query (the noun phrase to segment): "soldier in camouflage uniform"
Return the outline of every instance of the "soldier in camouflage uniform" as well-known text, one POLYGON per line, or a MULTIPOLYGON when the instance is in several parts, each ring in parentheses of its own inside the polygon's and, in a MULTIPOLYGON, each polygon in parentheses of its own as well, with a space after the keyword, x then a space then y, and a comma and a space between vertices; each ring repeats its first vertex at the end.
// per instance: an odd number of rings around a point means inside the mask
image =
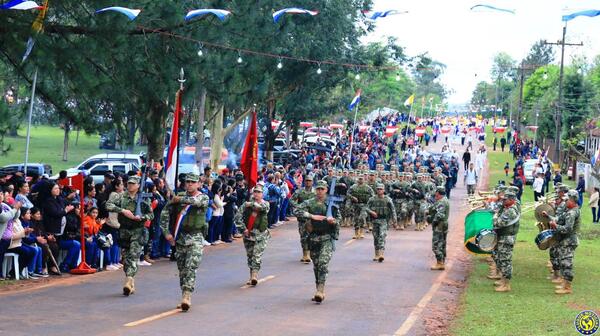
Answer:
POLYGON ((404 218, 404 222, 400 227, 407 228, 411 225, 414 212, 415 202, 413 198, 412 184, 414 179, 414 176, 412 172, 410 172, 412 169, 412 165, 409 165, 409 172, 404 173, 404 178, 402 186, 404 195, 403 200, 401 204, 402 208, 402 217, 404 218))
POLYGON ((268 240, 270 239, 270 233, 268 229, 268 219, 269 203, 263 199, 263 185, 257 185, 253 188, 252 195, 252 200, 243 204, 241 211, 243 211, 240 219, 236 224, 239 232, 243 232, 243 241, 247 256, 247 264, 250 270, 250 278, 246 284, 256 286, 258 282, 258 273, 261 266, 262 256, 266 248, 268 240))
POLYGON ((436 259, 436 264, 431 267, 431 270, 445 270, 446 250, 446 242, 448 230, 448 222, 450 207, 449 201, 445 196, 445 187, 437 187, 435 197, 436 202, 432 206, 428 215, 428 221, 432 226, 432 249, 436 259))
MULTIPOLYGON (((559 183, 556 187, 557 195, 554 206, 555 213, 555 217, 558 218, 562 217, 567 211, 566 203, 567 203, 566 193, 569 191, 568 186, 559 183)), ((549 254, 550 262, 552 270, 552 275, 550 278, 551 282, 558 284, 562 284, 563 280, 560 275, 560 259, 558 253, 558 247, 559 246, 555 245, 549 248, 549 254)))
POLYGON ((304 202, 294 211, 297 218, 302 218, 306 220, 306 230, 308 233, 308 243, 312 260, 316 283, 316 292, 312 300, 319 303, 325 299, 324 288, 328 272, 328 266, 335 248, 334 240, 337 240, 339 236, 339 212, 336 207, 332 207, 332 212, 331 217, 327 217, 328 202, 327 201, 327 193, 328 187, 325 181, 318 181, 316 188, 316 196, 304 202))
MULTIPOLYGON (((340 206, 340 211, 342 219, 341 222, 341 226, 344 227, 351 226, 352 214, 352 204, 351 200, 347 197, 345 197, 344 202, 340 206)), ((343 183, 346 187, 346 192, 345 196, 347 196, 348 190, 355 184, 355 170, 344 170, 344 176, 340 179, 340 183, 343 183)))
POLYGON ((425 177, 423 173, 417 173, 417 179, 412 185, 413 191, 413 199, 415 211, 415 215, 416 231, 421 231, 425 229, 427 206, 426 198, 427 194, 426 186, 424 182, 425 177))
POLYGON ((511 291, 510 281, 512 277, 512 255, 516 238, 519 228, 520 213, 519 209, 516 205, 516 194, 507 191, 504 196, 504 200, 503 209, 500 216, 495 218, 493 225, 497 236, 497 244, 496 249, 497 253, 496 260, 496 266, 501 274, 501 279, 499 280, 495 289, 496 292, 507 292, 511 291))
MULTIPOLYGON (((504 185, 496 185, 494 192, 496 196, 496 200, 490 203, 489 208, 490 210, 494 211, 493 221, 495 222, 497 218, 501 217, 504 208, 503 204, 504 200, 504 195, 506 188, 504 185)), ((502 277, 500 271, 497 267, 497 249, 498 245, 497 244, 491 252, 490 260, 488 260, 490 269, 487 278, 493 280, 500 280, 502 277)))
MULTIPOLYGON (((427 172, 427 168, 423 166, 422 170, 424 175, 423 179, 424 187, 426 193, 425 198, 425 202, 421 205, 423 208, 422 210, 425 218, 427 218, 427 215, 430 208, 433 205, 436 189, 435 183, 431 179, 431 175, 427 172)), ((422 229, 425 229, 429 224, 425 219, 422 229)))
POLYGON ((359 175, 357 184, 354 184, 348 191, 348 197, 352 203, 352 217, 354 222, 355 234, 352 239, 360 239, 364 238, 363 229, 366 225, 366 214, 365 209, 367 201, 372 197, 374 193, 372 189, 364 182, 364 175, 359 175))
POLYGON ((396 213, 396 217, 394 227, 397 230, 404 230, 404 220, 402 211, 402 203, 404 198, 402 189, 403 189, 402 182, 404 178, 404 172, 396 172, 396 181, 393 182, 390 187, 390 196, 394 202, 396 213))
POLYGON ((446 182, 446 177, 442 172, 442 168, 440 167, 436 167, 434 170, 433 179, 437 187, 442 186, 444 186, 445 188, 446 182))
MULTIPOLYGON (((308 174, 304 180, 304 184, 305 184, 303 189, 299 189, 295 192, 290 201, 294 209, 298 208, 302 203, 314 197, 315 193, 313 189, 313 177, 308 174)), ((306 220, 303 218, 298 218, 298 227, 300 236, 300 240, 303 253, 303 257, 299 260, 306 264, 311 262, 307 239, 308 235, 305 229, 306 225, 306 220)))
POLYGON ((120 224, 120 245, 122 249, 124 264, 123 268, 127 278, 123 288, 123 293, 126 297, 135 292, 134 278, 138 269, 138 262, 143 251, 143 247, 145 243, 145 230, 144 223, 154 218, 153 211, 148 200, 144 200, 141 204, 141 216, 136 216, 135 213, 141 177, 137 176, 131 176, 127 181, 127 191, 114 198, 107 200, 106 207, 109 212, 118 213, 118 221, 120 224))
POLYGON ((555 291, 556 294, 572 294, 572 282, 574 277, 573 266, 574 252, 579 244, 578 234, 581 226, 580 215, 580 210, 578 206, 579 193, 575 190, 571 190, 567 193, 566 212, 561 216, 552 220, 550 228, 554 229, 557 235, 557 255, 560 261, 560 274, 563 279, 562 284, 558 285, 555 291))
POLYGON ((384 194, 385 190, 384 184, 379 183, 376 188, 378 194, 372 197, 371 197, 367 203, 366 211, 369 213, 373 221, 373 231, 372 231, 374 240, 375 254, 373 261, 383 262, 384 260, 385 243, 387 234, 389 222, 393 223, 396 217, 395 207, 390 197, 384 194))
POLYGON ((187 311, 191 306, 191 295, 194 290, 197 270, 201 261, 203 252, 203 236, 208 228, 206 222, 206 213, 209 202, 208 196, 203 194, 199 191, 199 176, 190 172, 185 179, 185 192, 181 192, 171 199, 163 209, 161 213, 161 221, 160 225, 165 238, 172 246, 176 246, 175 257, 179 273, 180 285, 182 292, 182 300, 179 306, 183 311, 187 311), (170 225, 171 215, 177 216, 176 223, 181 217, 181 222, 170 225), (175 238, 172 233, 176 234, 175 238))

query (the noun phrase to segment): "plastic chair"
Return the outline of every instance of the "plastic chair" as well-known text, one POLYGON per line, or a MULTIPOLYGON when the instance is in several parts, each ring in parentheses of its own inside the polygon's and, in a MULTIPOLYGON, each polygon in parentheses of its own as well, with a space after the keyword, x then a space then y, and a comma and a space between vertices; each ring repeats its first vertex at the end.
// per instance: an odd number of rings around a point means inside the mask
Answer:
MULTIPOLYGON (((10 270, 14 268, 15 272, 15 278, 17 281, 20 280, 21 275, 19 271, 19 255, 15 253, 5 253, 2 268, 2 274, 5 278, 10 271, 10 270), (9 258, 12 258, 12 267, 9 259, 9 258)), ((27 279, 29 278, 28 273, 28 269, 26 266, 23 271, 23 276, 26 280, 27 279)))

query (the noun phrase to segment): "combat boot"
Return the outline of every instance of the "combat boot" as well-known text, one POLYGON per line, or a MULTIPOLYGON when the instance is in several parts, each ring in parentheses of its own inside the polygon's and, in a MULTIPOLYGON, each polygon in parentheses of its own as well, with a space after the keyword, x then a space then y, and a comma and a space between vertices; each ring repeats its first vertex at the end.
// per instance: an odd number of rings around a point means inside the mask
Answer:
POLYGON ((134 285, 134 278, 132 277, 128 277, 127 276, 126 281, 123 287, 123 295, 128 296, 131 294, 133 294, 135 290, 134 285))
POLYGON ((375 261, 377 261, 379 258, 380 251, 379 250, 375 250, 375 254, 372 260, 375 261))
POLYGON ((564 283, 563 287, 560 289, 555 290, 555 293, 558 294, 572 294, 572 282, 570 281, 565 280, 564 283))
POLYGON ((432 270, 445 270, 445 266, 443 262, 439 261, 437 261, 434 265, 429 268, 432 270))
POLYGON ((559 283, 561 282, 561 278, 558 270, 555 270, 550 277, 547 277, 547 279, 551 280, 552 283, 559 283))
POLYGON ((502 277, 500 286, 499 286, 496 288, 495 289, 496 292, 509 292, 511 291, 510 280, 503 277, 502 277))
POLYGON ((187 312, 191 306, 191 292, 187 291, 183 291, 182 296, 182 300, 180 306, 183 312, 187 312))
POLYGON ((496 280, 494 283, 494 287, 498 287, 503 284, 502 280, 496 280))
POLYGON ((252 283, 252 276, 253 272, 254 271, 250 270, 250 277, 248 281, 247 280, 246 285, 251 285, 252 283))
POLYGON ((310 255, 310 251, 308 250, 303 251, 304 254, 303 257, 304 260, 302 261, 306 264, 310 263, 312 261, 310 255))
POLYGON ((351 238, 354 239, 359 239, 359 229, 355 229, 355 233, 353 237, 351 238))
POLYGON ((363 239, 364 237, 364 232, 362 228, 360 228, 359 231, 359 239, 363 239))
POLYGON ((491 280, 498 280, 502 279, 502 277, 499 271, 494 266, 494 268, 490 270, 490 274, 488 274, 487 278, 491 280))
POLYGON ((380 263, 384 261, 384 250, 379 250, 379 253, 378 260, 380 263))
POLYGON ((556 290, 561 289, 563 289, 565 284, 566 280, 563 280, 565 279, 561 277, 560 280, 560 282, 555 282, 558 284, 555 287, 556 290))
POLYGON ((252 270, 251 273, 251 277, 250 281, 252 286, 256 286, 258 282, 258 278, 257 280, 258 275, 258 271, 252 270))
POLYGON ((324 284, 317 284, 317 290, 313 298, 313 301, 320 303, 324 300, 325 297, 324 292, 324 284))

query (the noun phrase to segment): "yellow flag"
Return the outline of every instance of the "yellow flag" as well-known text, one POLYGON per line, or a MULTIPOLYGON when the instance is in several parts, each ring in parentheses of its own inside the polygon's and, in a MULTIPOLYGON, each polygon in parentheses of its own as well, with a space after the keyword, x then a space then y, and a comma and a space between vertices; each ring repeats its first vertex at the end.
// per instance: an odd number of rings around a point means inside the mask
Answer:
POLYGON ((32 31, 36 33, 42 32, 43 28, 43 22, 47 13, 49 0, 45 0, 43 7, 40 11, 38 15, 32 25, 32 31))
POLYGON ((415 94, 413 94, 404 102, 404 106, 409 106, 413 104, 415 98, 415 94))

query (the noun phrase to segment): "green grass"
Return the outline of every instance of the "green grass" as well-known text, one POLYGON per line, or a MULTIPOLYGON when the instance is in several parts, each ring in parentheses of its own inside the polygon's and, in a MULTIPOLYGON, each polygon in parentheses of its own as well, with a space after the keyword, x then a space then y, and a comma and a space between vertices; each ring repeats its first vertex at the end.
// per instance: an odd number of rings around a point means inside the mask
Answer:
MULTIPOLYGON (((582 228, 580 236, 580 244, 575 253, 575 276, 572 295, 560 296, 554 294, 554 286, 546 277, 550 274, 546 266, 548 251, 540 251, 533 241, 539 232, 536 226, 533 211, 524 213, 521 218, 519 231, 513 257, 513 268, 512 293, 494 293, 492 281, 486 278, 488 267, 483 257, 474 257, 474 268, 468 280, 468 285, 462 300, 462 309, 451 330, 453 335, 577 335, 573 325, 574 318, 581 310, 590 309, 600 313, 600 287, 597 282, 600 277, 600 225, 591 224, 591 211, 587 206, 587 196, 582 211, 582 228)), ((493 186, 501 179, 509 183, 509 178, 505 177, 503 167, 506 161, 513 165, 512 156, 507 152, 503 153, 490 151, 488 155, 490 171, 489 185, 493 186)), ((533 204, 533 192, 530 186, 525 186, 522 199, 523 205, 533 204)))
MULTIPOLYGON (((31 128, 31 139, 29 153, 29 162, 51 164, 54 174, 64 169, 73 167, 80 163, 84 160, 93 155, 107 152, 107 150, 99 149, 99 134, 87 135, 82 131, 80 132, 79 139, 76 146, 76 131, 70 133, 69 141, 68 160, 62 161, 64 131, 58 127, 44 126, 35 126, 31 128)), ((5 146, 11 145, 11 149, 6 156, 0 156, 0 166, 18 163, 23 163, 25 159, 26 135, 26 128, 21 128, 18 133, 19 137, 5 137, 5 146)), ((134 152, 145 151, 144 147, 136 147, 134 152)))

